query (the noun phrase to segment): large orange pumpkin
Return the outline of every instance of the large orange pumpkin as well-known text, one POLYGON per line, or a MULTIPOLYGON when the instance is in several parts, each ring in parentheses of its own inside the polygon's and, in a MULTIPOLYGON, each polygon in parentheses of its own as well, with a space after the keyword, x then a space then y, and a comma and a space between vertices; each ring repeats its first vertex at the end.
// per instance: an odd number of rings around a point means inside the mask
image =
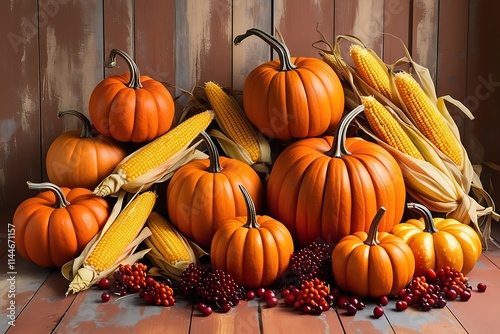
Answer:
POLYGON ((42 183, 28 183, 29 188, 44 190, 36 196, 25 200, 17 208, 14 214, 13 221, 16 231, 15 238, 16 248, 21 256, 43 267, 60 267, 80 254, 89 241, 95 236, 104 225, 108 218, 109 212, 109 205, 103 198, 93 195, 90 190, 83 188, 76 188, 70 189, 46 182, 42 183))
POLYGON ((130 73, 126 73, 120 76, 111 76, 101 81, 94 89, 90 97, 89 106, 89 111, 92 122, 99 132, 123 142, 130 142, 141 143, 150 141, 160 136, 169 130, 174 119, 175 107, 173 99, 170 93, 163 84, 147 76, 141 76, 138 68, 129 55, 119 49, 113 49, 110 54, 111 62, 107 67, 112 67, 116 62, 116 55, 119 55, 125 59, 130 69, 130 73))
POLYGON ((250 35, 256 35, 265 41, 277 52, 279 59, 262 64, 251 71, 245 81, 243 91, 243 98, 244 110, 249 120, 267 137, 285 140, 296 138, 316 137, 335 130, 342 116, 344 108, 344 92, 340 80, 333 69, 320 59, 308 57, 291 57, 286 46, 273 37, 258 29, 249 29, 246 33, 236 37, 234 41, 236 45, 250 35))
POLYGON ((395 159, 380 145, 356 137, 346 138, 347 128, 352 119, 364 109, 361 105, 347 115, 342 121, 335 137, 310 138, 299 140, 286 148, 278 157, 273 166, 268 180, 267 199, 270 215, 285 224, 301 247, 306 247, 314 241, 321 240, 328 243, 335 243, 343 237, 357 231, 368 231, 372 218, 381 206, 387 207, 387 211, 380 224, 380 231, 388 231, 402 219, 405 203, 405 186, 402 173, 395 159))
POLYGON ((432 214, 429 209, 423 205, 416 203, 408 203, 407 207, 413 211, 420 215, 420 219, 409 219, 404 223, 395 225, 390 232, 401 238, 409 245, 413 252, 415 257, 415 276, 422 276, 430 269, 436 270, 443 269, 448 266, 462 272, 466 276, 474 267, 482 252, 482 246, 481 241, 476 231, 471 227, 451 218, 445 219, 439 217, 433 218, 432 214))
POLYGON ((415 270, 415 260, 411 249, 402 239, 387 232, 378 232, 380 221, 386 209, 382 206, 373 219, 368 233, 363 231, 357 232, 342 238, 332 251, 332 268, 335 281, 338 287, 347 292, 360 297, 381 298, 379 297, 394 295, 403 289, 412 278, 415 270))
POLYGON ((51 144, 48 150, 46 158, 46 169, 49 181, 63 187, 74 188, 81 187, 93 190, 105 176, 109 175, 120 161, 126 157, 127 153, 124 144, 110 137, 93 133, 91 124, 87 118, 81 113, 74 110, 60 111, 57 116, 72 115, 78 117, 82 122, 82 131, 67 131, 56 138, 51 144))
POLYGON ((262 183, 257 173, 247 164, 239 160, 220 156, 214 143, 206 133, 201 132, 208 149, 209 158, 190 161, 178 169, 170 180, 167 189, 167 205, 170 221, 189 239, 208 251, 217 228, 227 220, 234 217, 246 214, 246 207, 244 199, 240 196, 239 184, 246 187, 259 213, 265 202, 265 191, 262 183))
POLYGON ((225 222, 216 232, 212 242, 210 255, 212 267, 223 270, 231 275, 237 284, 250 288, 268 287, 281 278, 283 274, 288 267, 291 255, 294 249, 293 239, 289 231, 282 223, 267 215, 257 215, 251 198, 245 188, 240 185, 247 208, 247 215, 235 217, 225 222))

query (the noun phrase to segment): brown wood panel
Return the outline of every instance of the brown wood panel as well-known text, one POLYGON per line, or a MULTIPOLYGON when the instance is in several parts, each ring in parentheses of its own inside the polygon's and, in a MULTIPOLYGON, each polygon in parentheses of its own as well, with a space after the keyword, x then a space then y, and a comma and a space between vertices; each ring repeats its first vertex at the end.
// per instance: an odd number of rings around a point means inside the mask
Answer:
POLYGON ((231 86, 232 75, 231 71, 232 49, 232 31, 231 27, 232 19, 231 10, 233 1, 227 0, 216 0, 204 1, 189 0, 177 2, 176 10, 177 16, 176 29, 176 84, 179 88, 190 90, 197 85, 202 85, 207 81, 213 81, 225 87, 231 86))
POLYGON ((102 78, 102 59, 98 55, 103 55, 103 7, 102 0, 94 0, 83 2, 66 2, 58 6, 58 12, 48 20, 46 25, 40 25, 40 81, 42 98, 40 111, 42 122, 42 167, 45 173, 45 156, 48 149, 53 140, 64 131, 72 130, 79 127, 78 120, 67 118, 57 119, 57 114, 59 110, 76 109, 88 116, 88 100, 93 89, 102 78))
POLYGON ((290 52, 293 57, 308 57, 319 58, 317 49, 313 48, 312 44, 321 38, 316 31, 318 24, 320 30, 330 42, 334 40, 333 22, 334 18, 334 1, 325 0, 311 1, 301 1, 283 0, 275 2, 275 12, 274 16, 275 26, 281 33, 290 52))
POLYGON ((111 68, 105 68, 104 64, 108 61, 111 50, 117 48, 134 57, 134 45, 135 41, 134 34, 134 0, 104 0, 103 6, 104 42, 104 52, 101 58, 101 66, 103 74, 103 78, 113 75, 121 75, 129 71, 127 64, 123 61, 119 61, 115 67, 111 68))
POLYGON ((413 0, 412 21, 412 38, 411 47, 412 58, 418 63, 428 68, 431 76, 435 82, 436 77, 437 63, 438 37, 438 6, 439 2, 432 0, 413 0))
POLYGON ((383 38, 383 58, 385 62, 391 64, 393 63, 405 55, 404 45, 411 51, 410 27, 411 21, 409 20, 411 11, 411 0, 385 0, 384 15, 384 33, 386 34, 383 38))
MULTIPOLYGON (((38 66, 37 3, 33 1, 1 1, 0 6, 0 32, 3 37, 0 43, 2 54, 0 61, 1 72, 4 78, 0 83, 0 210, 6 210, 15 207, 33 193, 26 185, 26 180, 41 181, 40 130, 40 116, 39 112, 40 100, 38 78, 38 66)), ((1 222, 6 224, 7 220, 2 218, 1 222)))
MULTIPOLYGON (((272 20, 272 5, 271 1, 253 0, 251 1, 237 1, 233 2, 232 39, 252 28, 257 28, 273 35, 272 20)), ((256 38, 249 38, 235 47, 233 44, 233 54, 232 58, 233 66, 232 88, 236 90, 242 90, 244 85, 245 79, 252 70, 261 64, 271 60, 271 55, 270 48, 264 46, 262 41, 256 38)))

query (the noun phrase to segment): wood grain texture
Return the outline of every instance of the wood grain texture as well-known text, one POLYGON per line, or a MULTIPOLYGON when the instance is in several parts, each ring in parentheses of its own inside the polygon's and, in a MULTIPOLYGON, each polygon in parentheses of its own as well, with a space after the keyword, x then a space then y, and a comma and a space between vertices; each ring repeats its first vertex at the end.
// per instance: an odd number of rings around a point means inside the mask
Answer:
POLYGON ((384 33, 387 34, 383 36, 383 58, 386 63, 391 64, 402 58, 405 54, 404 45, 411 51, 411 37, 410 26, 411 20, 407 20, 411 15, 411 0, 389 0, 384 2, 384 33))
POLYGON ((438 2, 431 0, 413 0, 412 19, 412 32, 411 53, 413 60, 419 64, 428 68, 431 76, 435 82, 437 67, 438 34, 438 2))

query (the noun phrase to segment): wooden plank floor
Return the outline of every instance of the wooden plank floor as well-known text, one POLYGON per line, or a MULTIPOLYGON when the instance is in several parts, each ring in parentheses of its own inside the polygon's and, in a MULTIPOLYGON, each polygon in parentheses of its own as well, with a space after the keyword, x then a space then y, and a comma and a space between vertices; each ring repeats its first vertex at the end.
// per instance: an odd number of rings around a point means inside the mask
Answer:
POLYGON ((89 333, 95 331, 103 333, 261 333, 269 334, 278 333, 479 333, 495 333, 498 328, 498 311, 500 307, 500 249, 493 246, 483 254, 473 271, 468 275, 470 283, 474 288, 472 298, 467 302, 455 301, 449 302, 446 308, 424 312, 411 308, 403 312, 395 311, 393 299, 384 308, 386 315, 378 319, 371 317, 375 304, 368 302, 366 309, 351 317, 341 310, 330 310, 319 316, 303 315, 286 306, 281 302, 276 308, 267 308, 264 302, 258 300, 244 301, 225 314, 215 313, 207 317, 202 316, 188 300, 178 296, 174 307, 161 307, 146 305, 136 294, 114 299, 107 303, 100 302, 101 291, 94 288, 75 295, 64 296, 68 283, 57 270, 45 269, 27 262, 17 255, 15 261, 15 274, 11 275, 8 266, 6 233, 0 235, 1 263, 3 269, 0 276, 1 306, 4 316, 0 324, 0 332, 15 333, 89 333), (9 304, 15 301, 14 326, 9 325, 9 304), (488 285, 486 292, 480 294, 475 288, 479 281, 488 285), (10 284, 10 277, 15 276, 15 285, 10 284))

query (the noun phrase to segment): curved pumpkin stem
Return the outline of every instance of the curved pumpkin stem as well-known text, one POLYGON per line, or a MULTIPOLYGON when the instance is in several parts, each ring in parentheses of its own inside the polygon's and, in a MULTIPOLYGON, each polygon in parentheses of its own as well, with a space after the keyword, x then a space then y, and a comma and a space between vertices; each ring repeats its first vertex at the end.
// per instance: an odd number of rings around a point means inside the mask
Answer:
POLYGON ((438 230, 435 226, 432 214, 428 208, 421 204, 415 203, 408 203, 407 206, 408 209, 414 212, 416 212, 423 218, 425 225, 424 232, 433 233, 439 232, 438 231, 438 230))
POLYGON ((135 89, 141 88, 143 87, 140 81, 140 73, 139 69, 133 60, 128 54, 121 50, 117 49, 113 49, 110 53, 110 62, 105 67, 111 68, 116 66, 116 55, 119 55, 126 60, 128 66, 130 71, 130 80, 127 85, 127 87, 135 89))
POLYGON ((27 181, 28 188, 31 189, 48 190, 52 191, 55 195, 56 199, 56 201, 54 205, 55 208, 64 208, 69 205, 70 205, 70 203, 66 198, 62 190, 56 185, 52 183, 48 182, 35 183, 30 181, 27 181))
POLYGON ((204 131, 203 131, 199 134, 202 136, 205 143, 207 147, 209 158, 210 164, 208 168, 208 172, 213 173, 217 173, 222 171, 222 168, 220 164, 219 157, 219 153, 213 141, 208 134, 204 131))
POLYGON ((277 40, 276 38, 257 28, 247 29, 246 33, 236 36, 234 40, 234 44, 237 45, 241 43, 241 41, 251 35, 255 35, 262 39, 276 51, 279 57, 280 63, 280 71, 287 71, 295 69, 296 67, 292 62, 290 53, 286 45, 277 40))
POLYGON ((346 149, 345 144, 347 135, 347 131, 350 124, 354 118, 364 110, 364 105, 359 105, 345 116, 340 123, 331 149, 324 154, 334 157, 338 158, 344 155, 350 155, 351 153, 346 149))
POLYGON ((239 185, 239 188, 243 194, 245 201, 247 209, 247 221, 244 227, 249 228, 259 228, 260 226, 257 221, 256 214, 256 210, 252 199, 245 187, 243 185, 239 185))
POLYGON ((82 124, 82 130, 80 136, 80 138, 91 138, 93 137, 92 130, 92 126, 88 118, 86 117, 81 113, 75 110, 68 110, 64 111, 59 111, 57 115, 58 119, 65 115, 69 114, 77 117, 81 120, 82 124))
POLYGON ((381 219, 387 210, 382 205, 375 216, 371 222, 369 231, 367 235, 367 239, 363 242, 366 244, 370 246, 378 245, 379 244, 378 235, 378 228, 380 224, 381 219))

